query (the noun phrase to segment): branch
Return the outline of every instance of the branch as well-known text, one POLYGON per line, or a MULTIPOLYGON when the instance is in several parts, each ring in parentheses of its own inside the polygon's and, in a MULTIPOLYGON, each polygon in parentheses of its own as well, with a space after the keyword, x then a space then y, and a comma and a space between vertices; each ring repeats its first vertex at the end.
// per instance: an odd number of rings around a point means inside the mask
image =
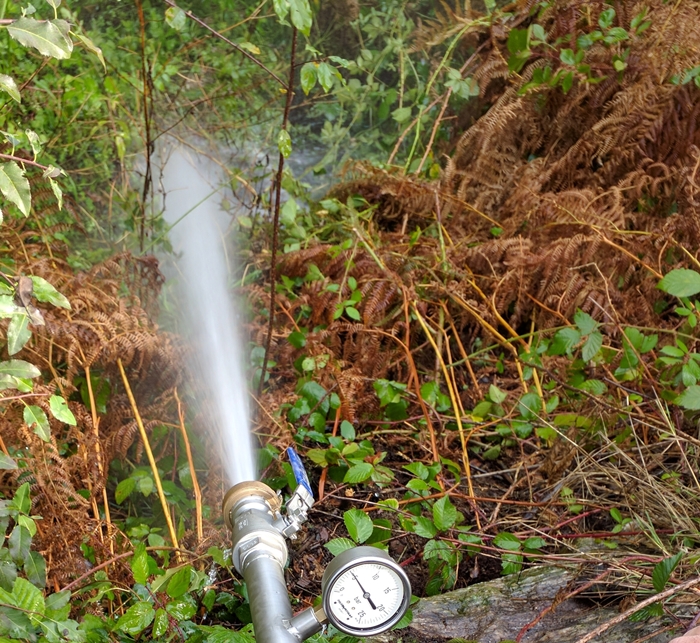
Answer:
MULTIPOLYGON (((189 11, 183 10, 186 16, 207 30, 246 57, 265 71, 283 87, 286 88, 286 83, 263 63, 241 47, 224 36, 208 25, 189 11)), ((163 0, 168 6, 175 8, 179 8, 173 0, 163 0)))
POLYGON ((30 160, 19 157, 13 155, 3 154, 0 153, 0 159, 8 160, 30 165, 41 169, 47 171, 49 167, 30 160))

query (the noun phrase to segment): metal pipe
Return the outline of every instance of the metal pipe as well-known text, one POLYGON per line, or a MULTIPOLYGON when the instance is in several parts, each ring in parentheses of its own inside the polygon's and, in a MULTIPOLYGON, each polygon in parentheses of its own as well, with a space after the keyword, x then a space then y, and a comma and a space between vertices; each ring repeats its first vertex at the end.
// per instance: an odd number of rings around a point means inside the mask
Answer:
POLYGON ((297 509, 295 516, 282 517, 279 512, 281 504, 278 496, 272 489, 260 482, 243 482, 233 487, 225 496, 223 505, 225 521, 232 531, 233 558, 234 566, 245 580, 256 639, 256 643, 299 643, 322 628, 316 613, 293 616, 283 571, 288 555, 285 539, 287 535, 293 536, 306 514, 303 496, 291 505, 297 509))

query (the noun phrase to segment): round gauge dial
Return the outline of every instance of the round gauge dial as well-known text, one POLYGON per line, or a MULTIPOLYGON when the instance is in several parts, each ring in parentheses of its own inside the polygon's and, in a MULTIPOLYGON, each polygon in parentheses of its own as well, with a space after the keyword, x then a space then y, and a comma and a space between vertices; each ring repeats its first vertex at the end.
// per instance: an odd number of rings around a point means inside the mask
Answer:
POLYGON ((347 634, 358 636, 370 636, 388 630, 402 618, 408 607, 411 595, 410 584, 404 570, 383 551, 373 547, 355 547, 338 555, 328 567, 324 575, 322 585, 324 610, 330 622, 338 629, 347 634))

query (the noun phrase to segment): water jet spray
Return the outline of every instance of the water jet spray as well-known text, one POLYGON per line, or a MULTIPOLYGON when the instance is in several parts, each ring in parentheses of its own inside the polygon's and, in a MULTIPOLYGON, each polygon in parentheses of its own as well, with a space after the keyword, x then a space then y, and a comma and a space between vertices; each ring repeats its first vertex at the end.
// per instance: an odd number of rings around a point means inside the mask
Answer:
POLYGON ((287 452, 298 485, 282 513, 282 502, 278 494, 262 482, 253 481, 241 482, 230 489, 224 498, 223 511, 226 523, 232 532, 233 564, 245 580, 257 643, 300 643, 330 623, 344 633, 359 637, 376 635, 393 627, 407 611, 411 595, 410 583, 403 569, 384 551, 373 547, 359 546, 342 552, 328 566, 322 579, 322 599, 320 605, 293 614, 284 576, 288 554, 286 538, 294 539, 306 518, 314 500, 308 477, 296 452, 290 447, 287 452))

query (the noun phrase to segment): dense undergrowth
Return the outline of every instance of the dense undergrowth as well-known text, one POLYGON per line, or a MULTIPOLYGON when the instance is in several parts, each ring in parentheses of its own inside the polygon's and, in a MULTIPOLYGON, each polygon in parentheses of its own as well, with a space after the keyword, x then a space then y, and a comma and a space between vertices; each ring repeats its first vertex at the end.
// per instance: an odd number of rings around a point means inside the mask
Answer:
MULTIPOLYGON (((267 483, 287 494, 292 475, 279 453, 293 443, 306 460, 319 502, 290 559, 290 589, 300 607, 318 596, 324 562, 355 542, 385 546, 408 569, 417 595, 430 595, 545 562, 578 566, 602 601, 651 596, 690 578, 699 559, 700 472, 700 354, 697 350, 700 280, 697 171, 700 164, 697 2, 602 3, 565 0, 468 9, 397 3, 332 2, 294 23, 300 30, 288 134, 279 134, 284 94, 259 64, 238 54, 173 8, 137 2, 124 13, 90 3, 70 4, 74 49, 66 60, 43 58, 2 33, 8 51, 0 75, 3 176, 5 222, 1 230, 7 360, 0 364, 3 392, 0 524, 7 535, 0 549, 0 636, 25 640, 250 640, 245 591, 224 553, 226 538, 218 508, 226 485, 201 421, 188 407, 193 392, 181 375, 188 347, 156 324, 170 320, 158 300, 163 283, 155 260, 139 252, 168 244, 157 204, 158 176, 150 155, 165 132, 193 146, 244 150, 228 169, 246 212, 235 225, 242 246, 235 288, 249 306, 250 391, 256 392, 260 471, 267 483), (271 269, 271 231, 275 214, 272 150, 292 159, 306 136, 323 148, 311 171, 318 177, 347 159, 345 178, 319 202, 288 168, 280 177, 287 196, 279 214, 279 254, 271 269), (267 353, 271 277, 277 298, 267 353)), ((195 3, 186 7, 283 79, 293 30, 277 23, 267 5, 243 10, 195 3)), ((693 594, 679 591, 672 600, 653 604, 633 616, 680 626, 692 612, 693 594)), ((3 2, 4 18, 18 18, 20 7, 3 2)))

